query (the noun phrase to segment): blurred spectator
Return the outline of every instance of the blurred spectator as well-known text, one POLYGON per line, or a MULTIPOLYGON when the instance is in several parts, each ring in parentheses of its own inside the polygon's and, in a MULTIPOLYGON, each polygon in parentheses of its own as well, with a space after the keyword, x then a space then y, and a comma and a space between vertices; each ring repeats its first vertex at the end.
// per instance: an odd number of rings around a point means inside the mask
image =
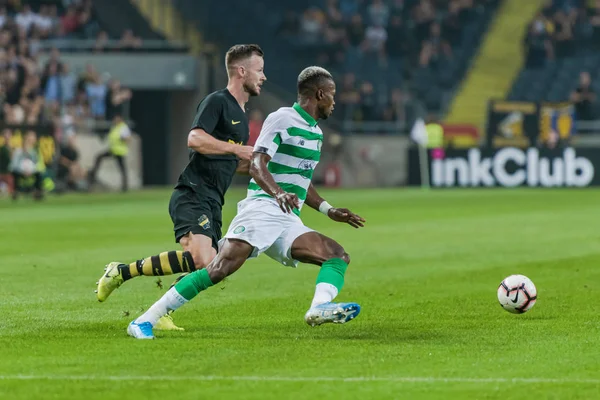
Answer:
POLYGON ((339 7, 339 1, 337 0, 326 0, 325 9, 326 19, 329 20, 332 18, 341 17, 343 21, 343 15, 340 10, 339 7))
POLYGON ((326 25, 326 40, 328 43, 333 45, 337 48, 342 48, 342 44, 344 43, 346 36, 346 29, 341 12, 335 6, 336 0, 330 1, 330 5, 327 12, 328 17, 328 21, 326 25))
POLYGON ((86 64, 85 70, 81 73, 77 82, 77 90, 85 92, 87 84, 92 82, 94 78, 98 73, 95 68, 92 64, 86 64))
POLYGON ((387 26, 390 14, 389 7, 381 0, 371 0, 371 3, 368 7, 369 23, 376 26, 386 27, 387 26))
POLYGON ((594 106, 595 108, 596 95, 591 86, 591 78, 589 72, 581 72, 579 85, 571 95, 571 99, 575 104, 576 112, 578 120, 593 120, 595 117, 594 106))
POLYGON ((378 22, 373 25, 368 27, 365 33, 365 39, 361 47, 364 52, 372 54, 382 55, 384 54, 385 44, 388 38, 387 32, 383 26, 378 22))
POLYGON ((33 21, 33 25, 34 31, 38 32, 39 36, 43 38, 47 38, 51 36, 56 32, 53 31, 54 23, 50 11, 50 5, 41 4, 39 13, 33 21))
POLYGON ((109 38, 108 34, 104 31, 101 31, 97 36, 96 41, 94 47, 94 52, 101 52, 105 51, 108 45, 109 38))
POLYGON ((114 79, 109 82, 109 88, 106 97, 106 119, 112 120, 116 114, 124 115, 125 111, 124 108, 124 104, 130 100, 132 96, 131 90, 121 87, 120 81, 114 79))
POLYGON ((430 33, 431 29, 431 25, 435 20, 435 10, 433 4, 431 0, 420 0, 419 4, 414 9, 413 14, 413 18, 415 26, 415 36, 416 40, 420 43, 427 39, 430 33))
POLYGON ((317 8, 310 8, 305 11, 300 21, 300 31, 301 37, 303 42, 309 44, 314 44, 318 42, 321 36, 322 32, 324 28, 325 16, 321 10, 317 8))
POLYGON ((63 140, 63 144, 60 149, 60 156, 57 173, 57 178, 59 185, 61 191, 66 189, 77 190, 84 190, 88 187, 85 179, 86 175, 85 171, 79 161, 79 153, 76 142, 76 136, 73 134, 69 134, 63 140))
POLYGON ((107 85, 103 82, 99 73, 95 72, 91 77, 90 81, 86 84, 85 89, 90 106, 91 116, 96 119, 101 120, 105 118, 106 112, 106 105, 107 85))
POLYGON ((63 68, 63 64, 60 60, 60 51, 56 48, 52 48, 50 55, 44 67, 43 71, 43 75, 47 75, 50 69, 50 65, 55 65, 56 69, 56 71, 60 72, 63 68))
POLYGON ((410 48, 410 38, 406 29, 400 16, 392 16, 387 32, 388 36, 386 43, 386 53, 391 57, 403 57, 409 54, 410 48))
POLYGON ((109 146, 109 150, 103 153, 99 154, 96 158, 94 166, 89 173, 89 180, 90 184, 94 184, 96 181, 96 176, 100 166, 104 159, 109 158, 113 158, 117 161, 122 177, 122 191, 125 192, 128 188, 128 177, 125 157, 127 156, 129 149, 129 143, 131 140, 131 131, 121 115, 115 114, 111 128, 108 135, 109 146))
POLYGON ((0 6, 0 28, 2 28, 4 27, 6 23, 8 18, 7 13, 6 7, 1 5, 0 6))
POLYGON ((16 24, 26 32, 28 33, 33 25, 39 17, 33 12, 32 12, 31 8, 29 4, 25 4, 22 9, 22 11, 16 14, 15 19, 16 24))
POLYGON ((10 170, 12 174, 15 187, 13 194, 13 199, 17 199, 20 193, 25 192, 33 191, 34 198, 38 200, 43 198, 42 185, 42 175, 39 166, 40 160, 38 151, 36 147, 37 143, 37 137, 35 132, 31 130, 25 134, 22 147, 14 150, 10 166, 10 170))
POLYGON ((406 121, 406 111, 405 113, 407 99, 401 88, 395 88, 391 90, 390 99, 390 104, 384 111, 382 118, 386 121, 392 122, 393 121, 406 121))
POLYGON ((76 119, 86 119, 91 117, 91 113, 89 103, 85 91, 78 91, 76 97, 74 108, 74 115, 76 119))
POLYGON ((348 20, 359 11, 359 0, 340 0, 339 3, 339 9, 342 14, 343 18, 346 20, 348 20))
POLYGON ((595 0, 595 4, 589 11, 590 24, 592 28, 592 41, 594 44, 596 49, 600 49, 600 0, 595 0))
POLYGON ((457 0, 453 0, 449 2, 448 10, 448 14, 444 20, 442 27, 443 37, 448 41, 451 46, 456 46, 460 44, 462 40, 462 36, 461 35, 463 23, 461 20, 460 12, 461 10, 460 2, 457 0))
POLYGON ((403 21, 408 21, 409 17, 409 12, 410 8, 408 4, 411 0, 392 0, 391 4, 390 15, 390 19, 396 17, 400 18, 403 21))
POLYGON ((76 75, 72 73, 68 64, 62 64, 62 72, 60 76, 61 104, 70 104, 75 101, 77 81, 76 75))
POLYGON ((0 138, 0 194, 5 193, 12 193, 13 189, 13 178, 10 172, 10 168, 11 156, 12 151, 10 146, 10 142, 12 135, 11 129, 4 129, 1 137, 0 138))
POLYGON ((441 26, 437 23, 430 24, 430 37, 423 43, 419 62, 422 67, 427 67, 431 66, 436 67, 443 63, 443 61, 452 58, 452 50, 450 45, 441 35, 441 26))
POLYGON ((10 15, 12 15, 16 14, 21 4, 20 0, 5 0, 3 3, 6 5, 7 11, 10 15))
POLYGON ((50 31, 52 36, 60 36, 61 30, 61 19, 58 12, 58 8, 56 4, 51 4, 49 5, 48 6, 48 16, 51 22, 51 26, 50 31))
POLYGON ((263 125, 264 119, 264 114, 258 109, 254 109, 249 116, 249 139, 247 144, 253 147, 259 135, 263 125))
POLYGON ((37 56, 41 49, 43 45, 42 40, 43 39, 39 30, 34 30, 30 36, 28 43, 29 50, 29 54, 32 58, 33 57, 37 56))
POLYGON ((560 11, 555 14, 554 21, 555 29, 554 36, 556 57, 561 58, 572 56, 574 54, 575 48, 574 25, 577 15, 576 13, 572 13, 568 14, 563 11, 560 11))
POLYGON ((77 14, 77 10, 75 6, 68 6, 66 13, 62 18, 61 23, 61 31, 62 35, 68 36, 74 33, 78 29, 79 25, 79 19, 77 14))
POLYGON ((346 34, 349 45, 357 49, 363 42, 365 37, 365 29, 363 23, 362 18, 360 14, 356 14, 352 16, 351 23, 348 25, 346 34))
POLYGON ((380 115, 378 113, 378 107, 377 107, 373 84, 368 81, 364 81, 360 87, 361 105, 361 115, 363 121, 374 121, 380 119, 380 115))
POLYGON ((61 142, 65 143, 68 138, 76 135, 76 126, 78 123, 78 119, 76 115, 75 104, 70 104, 62 108, 62 113, 56 122, 57 128, 57 135, 61 142))
POLYGON ((121 38, 117 47, 122 50, 132 50, 140 48, 142 45, 142 40, 134 35, 132 30, 128 29, 123 34, 121 38))
POLYGON ((344 75, 342 83, 338 89, 337 102, 339 105, 335 108, 340 108, 339 112, 345 119, 354 120, 354 113, 360 102, 360 94, 356 86, 356 76, 352 73, 349 72, 344 75))
POLYGON ((540 68, 544 66, 547 59, 554 59, 554 48, 550 39, 549 25, 544 16, 540 13, 535 20, 531 23, 525 39, 526 51, 526 68, 540 68))
POLYGON ((51 63, 48 65, 48 69, 45 73, 42 79, 42 84, 41 84, 44 94, 45 101, 48 103, 55 102, 59 102, 61 99, 61 86, 58 63, 51 63))
POLYGON ((6 74, 6 87, 5 110, 5 114, 9 114, 12 110, 18 106, 20 100, 21 90, 21 86, 19 82, 18 74, 16 69, 9 69, 6 74))
POLYGON ((38 116, 42 111, 44 100, 40 84, 40 78, 35 75, 30 75, 27 79, 25 84, 21 92, 21 96, 19 104, 27 116, 38 116))
POLYGON ((76 31, 79 35, 79 36, 84 38, 89 37, 93 37, 97 35, 99 28, 97 22, 93 19, 92 14, 92 6, 90 1, 84 1, 80 9, 78 17, 78 27, 76 31))

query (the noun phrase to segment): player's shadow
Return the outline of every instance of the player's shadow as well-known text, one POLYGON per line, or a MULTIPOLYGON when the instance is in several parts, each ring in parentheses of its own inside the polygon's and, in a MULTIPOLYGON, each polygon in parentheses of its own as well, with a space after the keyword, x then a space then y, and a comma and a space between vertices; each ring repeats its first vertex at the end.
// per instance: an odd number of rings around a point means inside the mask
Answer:
POLYGON ((366 341, 374 343, 407 342, 415 342, 438 341, 444 336, 438 331, 430 330, 424 331, 416 329, 410 329, 399 327, 375 327, 361 324, 352 326, 348 325, 341 326, 329 324, 313 328, 300 323, 283 324, 278 323, 267 325, 263 324, 250 326, 223 327, 211 326, 191 326, 183 332, 167 332, 169 337, 185 336, 183 337, 197 336, 204 339, 211 339, 255 342, 259 338, 268 342, 277 341, 366 341))

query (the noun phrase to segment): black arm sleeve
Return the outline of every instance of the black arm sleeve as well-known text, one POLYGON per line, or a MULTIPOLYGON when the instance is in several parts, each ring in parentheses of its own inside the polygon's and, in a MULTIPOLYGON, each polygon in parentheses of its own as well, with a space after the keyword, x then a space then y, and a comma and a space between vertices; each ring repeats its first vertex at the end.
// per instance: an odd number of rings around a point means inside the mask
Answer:
POLYGON ((218 123, 223 111, 223 102, 218 96, 210 95, 199 104, 191 129, 195 129, 199 128, 212 135, 218 123))

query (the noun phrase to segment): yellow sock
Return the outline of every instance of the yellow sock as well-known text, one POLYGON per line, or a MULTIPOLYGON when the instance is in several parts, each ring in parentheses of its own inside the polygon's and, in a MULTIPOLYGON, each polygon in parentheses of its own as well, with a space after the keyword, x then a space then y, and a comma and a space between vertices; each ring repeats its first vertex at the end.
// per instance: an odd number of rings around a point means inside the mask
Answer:
POLYGON ((119 267, 125 281, 138 276, 155 276, 170 275, 183 272, 191 272, 195 270, 193 259, 190 252, 176 251, 170 251, 161 253, 157 255, 138 260, 128 265, 124 264, 119 267))

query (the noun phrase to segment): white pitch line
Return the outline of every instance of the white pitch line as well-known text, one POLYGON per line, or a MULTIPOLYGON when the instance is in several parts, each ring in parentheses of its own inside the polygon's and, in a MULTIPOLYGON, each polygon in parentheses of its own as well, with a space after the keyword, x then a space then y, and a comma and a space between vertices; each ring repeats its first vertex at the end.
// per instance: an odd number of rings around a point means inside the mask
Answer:
POLYGON ((226 381, 279 382, 363 382, 418 383, 504 383, 545 384, 585 384, 600 385, 600 379, 554 378, 479 378, 457 377, 413 377, 407 376, 371 377, 367 376, 361 377, 314 377, 270 376, 223 376, 209 375, 187 376, 150 376, 146 375, 136 376, 113 376, 91 375, 0 375, 0 380, 20 380, 25 381, 42 380, 65 381, 179 381, 226 381))

